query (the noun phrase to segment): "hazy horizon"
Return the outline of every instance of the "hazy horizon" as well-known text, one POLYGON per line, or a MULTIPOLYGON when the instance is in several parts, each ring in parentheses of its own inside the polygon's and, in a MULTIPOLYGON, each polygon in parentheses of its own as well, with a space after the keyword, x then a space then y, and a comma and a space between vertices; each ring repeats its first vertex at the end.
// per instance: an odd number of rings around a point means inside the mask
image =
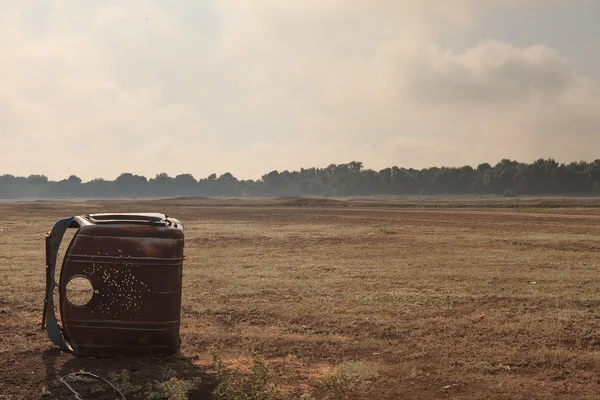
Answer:
POLYGON ((176 175, 189 172, 197 178, 229 172, 241 179, 256 179, 271 170, 294 170, 356 160, 375 170, 395 165, 409 168, 472 165, 509 158, 524 162, 551 157, 561 162, 597 159, 600 142, 600 28, 600 2, 552 0, 363 1, 357 0, 312 0, 281 3, 274 0, 156 1, 137 0, 92 2, 38 1, 0 3, 0 35, 3 51, 0 61, 0 144, 5 151, 0 160, 0 174, 20 175, 43 174, 54 180, 76 175, 87 181, 96 178, 115 179, 122 171, 152 177, 161 172, 176 175))
POLYGON ((173 179, 179 176, 193 177, 196 181, 211 179, 211 176, 216 178, 228 174, 240 181, 253 181, 258 182, 262 181, 264 177, 270 173, 277 172, 278 174, 289 173, 298 173, 302 171, 318 170, 323 171, 332 166, 342 166, 354 163, 361 164, 361 172, 370 171, 377 173, 387 169, 396 168, 405 171, 411 171, 424 172, 434 169, 458 169, 471 167, 475 172, 479 166, 487 165, 492 168, 501 166, 504 161, 509 161, 527 168, 540 161, 553 161, 557 163, 557 167, 563 168, 569 168, 574 164, 584 163, 589 167, 595 167, 600 157, 593 160, 557 160, 551 157, 541 157, 534 160, 518 160, 505 157, 499 160, 485 161, 475 164, 441 165, 433 165, 419 168, 415 168, 409 165, 385 165, 380 168, 375 168, 365 164, 359 160, 339 163, 327 163, 320 165, 303 165, 297 168, 283 169, 267 169, 255 176, 238 176, 232 173, 228 170, 220 171, 216 171, 200 176, 184 171, 177 174, 170 174, 164 171, 160 171, 149 175, 133 173, 129 170, 122 171, 118 173, 113 177, 95 176, 91 178, 82 178, 81 174, 74 172, 64 176, 53 177, 41 172, 35 172, 31 174, 24 175, 16 174, 4 171, 0 171, 0 181, 4 178, 20 178, 31 179, 35 181, 45 177, 50 182, 55 182, 66 181, 68 178, 73 177, 81 179, 81 183, 90 183, 97 180, 104 181, 113 181, 124 175, 130 175, 145 178, 149 181, 155 179, 162 177, 173 179))

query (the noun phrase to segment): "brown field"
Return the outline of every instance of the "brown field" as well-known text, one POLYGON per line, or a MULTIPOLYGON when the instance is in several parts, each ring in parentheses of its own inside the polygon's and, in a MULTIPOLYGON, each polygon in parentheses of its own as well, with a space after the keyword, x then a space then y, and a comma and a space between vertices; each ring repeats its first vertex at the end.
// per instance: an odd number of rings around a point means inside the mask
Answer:
MULTIPOLYGON (((271 381, 283 399, 597 399, 600 391, 600 204, 594 201, 514 202, 411 202, 403 203, 292 199, 266 201, 187 199, 137 201, 0 203, 0 399, 66 399, 75 398, 57 381, 61 376, 82 369, 113 378, 131 398, 157 398, 159 382, 175 376, 181 383, 201 378, 191 389, 190 398, 207 399, 217 382, 213 353, 241 373, 249 373, 254 352, 266 363, 271 381), (58 218, 101 211, 146 211, 167 213, 185 222, 186 238, 180 356, 164 358, 104 359, 79 358, 56 351, 40 328, 44 286, 44 235, 58 218)), ((78 388, 89 398, 112 398, 96 382, 79 381, 78 388)))

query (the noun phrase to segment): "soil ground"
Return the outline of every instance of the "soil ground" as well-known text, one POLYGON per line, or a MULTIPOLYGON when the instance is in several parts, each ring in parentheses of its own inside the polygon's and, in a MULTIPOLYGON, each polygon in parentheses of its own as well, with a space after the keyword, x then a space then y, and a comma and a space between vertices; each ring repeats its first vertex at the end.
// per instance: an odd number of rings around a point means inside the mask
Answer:
MULTIPOLYGON (((345 372, 353 376, 349 399, 596 399, 600 390, 600 201, 475 202, 394 202, 283 198, 274 200, 232 200, 186 199, 139 201, 38 202, 0 203, 0 399, 74 399, 57 378, 82 369, 108 378, 125 370, 131 384, 145 387, 170 375, 186 381, 199 376, 203 382, 192 391, 191 398, 209 398, 216 381, 212 354, 218 354, 225 362, 243 371, 251 365, 251 351, 258 351, 273 374, 272 379, 288 399, 333 397, 323 386, 331 376, 345 372), (44 235, 57 219, 87 212, 163 212, 184 221, 186 238, 181 329, 181 355, 172 358, 98 359, 76 357, 56 351, 40 328, 45 276, 44 235)), ((82 381, 73 383, 89 398, 101 397, 101 390, 82 381)))

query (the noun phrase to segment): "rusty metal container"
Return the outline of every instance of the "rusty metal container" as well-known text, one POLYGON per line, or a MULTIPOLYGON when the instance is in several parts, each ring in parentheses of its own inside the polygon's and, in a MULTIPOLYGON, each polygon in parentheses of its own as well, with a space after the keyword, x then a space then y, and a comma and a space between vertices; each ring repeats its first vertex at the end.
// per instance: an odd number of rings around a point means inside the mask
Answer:
POLYGON ((179 221, 162 214, 93 214, 68 218, 58 221, 46 238, 47 276, 46 294, 42 324, 53 343, 65 350, 81 355, 99 357, 119 355, 172 354, 177 352, 180 344, 179 339, 184 239, 183 224, 179 221), (58 282, 54 279, 57 255, 63 235, 69 228, 77 229, 65 253, 58 282), (55 316, 53 298, 54 287, 58 287, 61 328, 55 316), (82 297, 78 291, 88 295, 82 297))

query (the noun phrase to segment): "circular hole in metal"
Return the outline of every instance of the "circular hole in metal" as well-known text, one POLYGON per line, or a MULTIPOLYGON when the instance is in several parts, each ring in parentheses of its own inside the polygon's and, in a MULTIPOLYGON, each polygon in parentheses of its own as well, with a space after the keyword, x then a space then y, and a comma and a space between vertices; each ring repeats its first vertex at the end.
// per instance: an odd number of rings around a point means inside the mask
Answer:
POLYGON ((66 295, 67 301, 73 305, 78 306, 83 306, 89 303, 93 296, 94 290, 90 280, 88 278, 81 276, 75 276, 69 280, 66 286, 66 295))

